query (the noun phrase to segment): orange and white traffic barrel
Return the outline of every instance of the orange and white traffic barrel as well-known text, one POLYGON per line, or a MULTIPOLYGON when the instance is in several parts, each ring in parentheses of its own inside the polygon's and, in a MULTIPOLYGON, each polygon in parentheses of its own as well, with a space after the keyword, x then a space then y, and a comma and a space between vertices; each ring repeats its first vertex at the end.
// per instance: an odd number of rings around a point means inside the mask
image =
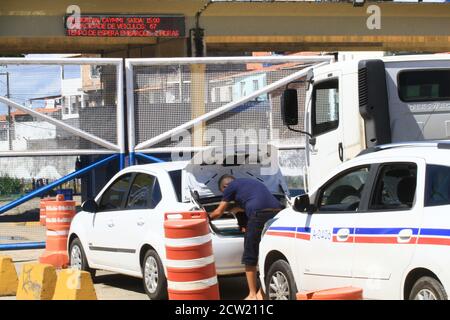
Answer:
POLYGON ((69 260, 67 253, 67 240, 71 222, 76 212, 76 208, 75 201, 64 201, 64 195, 58 195, 55 200, 46 203, 46 223, 47 227, 46 238, 46 247, 45 251, 39 260, 42 263, 50 264, 56 267, 67 267, 69 260))
POLYGON ((329 289, 316 291, 311 291, 299 292, 296 296, 297 300, 363 300, 363 290, 360 288, 349 286, 351 287, 345 287, 329 289))
POLYGON ((56 199, 48 197, 46 198, 41 199, 40 204, 40 225, 45 226, 46 224, 46 208, 47 202, 53 201, 56 199))
POLYGON ((166 264, 169 300, 216 300, 220 299, 215 263, 213 252, 211 236, 207 219, 207 213, 203 211, 197 211, 193 212, 166 213, 164 225, 165 232, 166 264))

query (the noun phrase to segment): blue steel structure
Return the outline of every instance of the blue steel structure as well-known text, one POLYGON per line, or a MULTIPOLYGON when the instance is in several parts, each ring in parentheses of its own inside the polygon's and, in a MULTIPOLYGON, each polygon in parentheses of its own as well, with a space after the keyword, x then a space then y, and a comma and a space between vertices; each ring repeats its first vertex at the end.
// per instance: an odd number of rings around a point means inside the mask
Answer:
POLYGON ((161 163, 166 162, 166 161, 156 157, 144 154, 145 153, 135 153, 135 155, 143 159, 148 160, 152 162, 161 163))
MULTIPOLYGON (((112 161, 119 163, 117 167, 121 170, 126 166, 125 116, 124 99, 124 89, 123 58, 117 58, 40 58, 36 59, 35 58, 0 58, 0 65, 32 65, 61 66, 62 69, 65 65, 78 66, 111 66, 115 68, 115 84, 116 96, 117 142, 113 143, 54 117, 52 117, 40 112, 34 108, 23 105, 14 101, 9 98, 0 96, 0 100, 5 104, 43 121, 47 122, 66 132, 71 133, 88 141, 97 145, 102 146, 109 151, 99 160, 89 163, 83 168, 75 171, 48 185, 44 186, 0 207, 0 215, 20 205, 57 187, 66 182, 76 178, 112 161)), ((42 247, 42 242, 34 243, 0 244, 0 250, 6 250, 42 247)), ((71 149, 62 150, 61 155, 77 155, 77 150, 71 149)), ((97 156, 96 152, 89 153, 84 150, 83 155, 92 155, 97 156)), ((39 155, 37 151, 29 156, 39 155)), ((15 156, 15 152, 11 152, 11 156, 15 156)), ((114 81, 111 79, 111 88, 114 81)))
POLYGON ((120 154, 119 155, 119 170, 121 170, 125 168, 126 164, 126 155, 122 153, 120 154))
POLYGON ((131 166, 136 164, 136 157, 135 152, 130 152, 129 154, 128 161, 128 165, 131 166))
MULTIPOLYGON (((121 170, 125 168, 126 160, 125 154, 114 154, 79 170, 73 172, 43 187, 33 191, 20 198, 0 207, 0 215, 22 204, 55 188, 64 183, 74 179, 94 169, 102 166, 115 159, 119 158, 119 169, 121 170)), ((22 243, 0 244, 0 251, 9 250, 32 249, 38 249, 45 248, 45 242, 28 242, 26 243, 22 243)), ((129 165, 133 165, 136 164, 136 156, 147 161, 159 163, 167 161, 160 158, 144 154, 145 153, 130 153, 129 158, 129 165)))
MULTIPOLYGON (((26 202, 33 198, 41 195, 64 183, 74 179, 94 169, 104 165, 111 161, 119 158, 120 164, 120 169, 124 168, 125 160, 124 162, 125 157, 120 154, 114 154, 94 163, 93 163, 86 167, 79 170, 73 172, 67 175, 62 178, 55 181, 48 185, 42 187, 29 193, 24 196, 9 203, 1 207, 0 208, 0 215, 26 202)), ((39 248, 45 248, 45 242, 31 242, 29 243, 22 243, 4 244, 0 244, 0 250, 34 249, 39 248)))
POLYGON ((0 244, 0 251, 13 250, 20 250, 37 249, 41 249, 45 248, 45 242, 28 242, 26 243, 20 243, 4 244, 0 244))
POLYGON ((120 156, 116 154, 108 157, 92 164, 82 169, 73 172, 67 175, 62 178, 55 181, 50 184, 38 189, 33 191, 28 194, 5 205, 0 208, 0 215, 11 209, 12 209, 25 202, 33 198, 41 195, 64 183, 80 176, 93 169, 103 165, 119 157, 120 156))
POLYGON ((130 152, 128 159, 128 165, 130 166, 134 165, 139 164, 138 158, 139 159, 140 159, 148 161, 155 163, 161 163, 165 162, 170 161, 170 159, 169 154, 167 157, 161 156, 158 153, 158 157, 145 154, 146 153, 138 152, 130 152))

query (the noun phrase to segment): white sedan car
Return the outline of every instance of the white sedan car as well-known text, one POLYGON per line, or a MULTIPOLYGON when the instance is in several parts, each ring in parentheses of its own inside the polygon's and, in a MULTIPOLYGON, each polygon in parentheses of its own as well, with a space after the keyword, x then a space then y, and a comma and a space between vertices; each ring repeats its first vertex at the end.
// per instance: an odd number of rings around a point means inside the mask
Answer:
POLYGON ((293 207, 282 211, 266 225, 260 247, 259 266, 261 282, 269 299, 294 299, 297 291, 317 290, 348 286, 361 287, 365 299, 403 299, 436 300, 447 299, 450 288, 450 142, 384 145, 371 152, 357 157, 343 164, 307 195, 297 196, 293 207))
MULTIPOLYGON (((226 173, 239 177, 253 178, 263 182, 283 204, 286 197, 286 185, 280 171, 272 175, 261 175, 261 166, 257 164, 230 165, 228 160, 222 164, 195 164, 185 161, 179 161, 135 166, 129 167, 116 174, 106 185, 94 200, 89 200, 84 203, 81 211, 73 218, 68 239, 68 248, 71 267, 89 271, 95 276, 95 269, 102 269, 142 278, 146 292, 151 299, 162 299, 167 297, 167 281, 165 275, 165 267, 164 213, 197 210, 201 208, 209 212, 216 208, 222 197, 217 185, 219 177, 226 173)), ((211 230, 214 256, 218 275, 238 274, 244 272, 244 267, 241 263, 243 247, 243 235, 238 226, 236 217, 230 214, 211 222, 211 230)))

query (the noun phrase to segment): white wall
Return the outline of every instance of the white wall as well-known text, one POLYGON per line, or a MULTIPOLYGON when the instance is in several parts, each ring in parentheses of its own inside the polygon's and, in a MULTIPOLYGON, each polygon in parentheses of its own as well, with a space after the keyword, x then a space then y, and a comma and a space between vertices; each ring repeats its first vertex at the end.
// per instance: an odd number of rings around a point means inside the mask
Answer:
POLYGON ((342 51, 338 52, 338 61, 348 61, 358 59, 365 59, 363 58, 370 59, 374 59, 382 57, 386 54, 385 53, 384 51, 342 51))
POLYGON ((14 127, 15 135, 15 140, 29 140, 50 139, 56 139, 56 126, 46 122, 16 122, 14 127))
POLYGON ((77 78, 73 79, 65 79, 61 81, 61 96, 79 95, 83 92, 81 91, 82 87, 82 79, 80 78, 77 78))
MULTIPOLYGON (((23 139, 21 140, 13 140, 12 143, 13 150, 18 151, 26 151, 27 147, 27 144, 25 140, 23 139)), ((9 143, 6 139, 6 141, 0 141, 0 151, 8 151, 9 149, 9 143)))

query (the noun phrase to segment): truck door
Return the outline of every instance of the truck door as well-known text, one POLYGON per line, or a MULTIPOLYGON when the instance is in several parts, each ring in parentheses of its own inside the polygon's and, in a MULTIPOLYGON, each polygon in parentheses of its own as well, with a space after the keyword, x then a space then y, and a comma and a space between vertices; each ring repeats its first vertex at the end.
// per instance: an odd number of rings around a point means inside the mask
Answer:
POLYGON ((313 135, 307 139, 306 150, 306 162, 308 169, 308 188, 313 187, 323 175, 327 173, 343 161, 343 124, 340 120, 342 112, 342 99, 339 88, 340 74, 336 71, 331 73, 319 74, 314 76, 314 84, 308 100, 305 128, 313 135))

